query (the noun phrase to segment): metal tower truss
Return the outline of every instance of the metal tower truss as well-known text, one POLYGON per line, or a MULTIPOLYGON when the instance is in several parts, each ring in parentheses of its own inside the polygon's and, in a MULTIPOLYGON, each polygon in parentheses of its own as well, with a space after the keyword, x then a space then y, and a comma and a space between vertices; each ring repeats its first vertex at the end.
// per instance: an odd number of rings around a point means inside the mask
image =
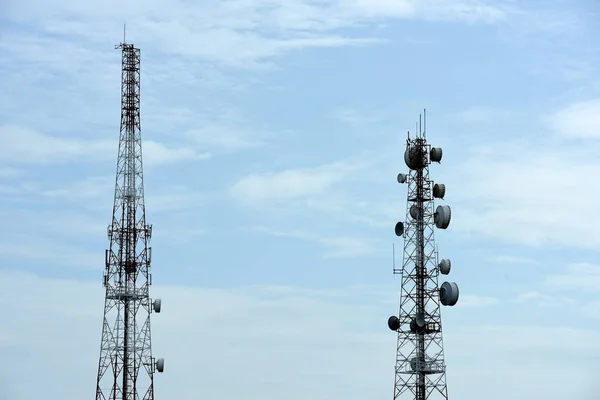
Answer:
POLYGON ((154 400, 154 373, 164 371, 164 359, 155 360, 152 355, 151 344, 150 313, 161 311, 161 300, 157 299, 152 302, 148 293, 152 278, 150 273, 151 251, 149 244, 153 226, 146 224, 144 196, 140 114, 140 51, 131 44, 122 43, 114 48, 122 50, 121 114, 120 133, 112 224, 107 229, 110 247, 105 254, 105 273, 103 282, 106 292, 100 356, 97 381, 96 400, 154 400))
POLYGON ((450 270, 450 261, 446 259, 438 263, 438 256, 434 241, 434 225, 441 229, 447 229, 450 221, 450 206, 439 206, 434 210, 434 197, 443 199, 445 192, 445 184, 434 184, 429 175, 429 165, 433 162, 440 162, 442 157, 442 148, 432 148, 427 142, 424 133, 419 129, 419 134, 414 138, 408 137, 404 159, 411 172, 398 175, 398 182, 408 185, 406 216, 406 222, 398 222, 395 229, 396 235, 404 238, 403 265, 399 270, 394 266, 394 274, 401 274, 401 289, 399 315, 390 317, 388 321, 389 328, 398 334, 396 358, 394 399, 412 399, 419 400, 448 398, 446 385, 440 304, 450 306, 455 305, 458 299, 458 288, 455 283, 444 283, 440 289, 438 285, 439 273, 448 274, 450 270))

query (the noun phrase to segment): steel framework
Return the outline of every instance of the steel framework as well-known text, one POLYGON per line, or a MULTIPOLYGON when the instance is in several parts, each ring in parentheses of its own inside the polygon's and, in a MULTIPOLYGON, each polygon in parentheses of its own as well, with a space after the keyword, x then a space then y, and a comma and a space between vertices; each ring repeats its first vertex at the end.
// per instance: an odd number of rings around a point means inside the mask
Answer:
POLYGON ((154 400, 154 373, 163 371, 164 363, 162 359, 155 360, 152 356, 151 343, 150 313, 160 312, 161 304, 160 298, 150 302, 149 289, 152 280, 150 272, 151 250, 149 244, 153 227, 146 223, 144 195, 140 114, 140 49, 124 42, 114 47, 122 51, 121 107, 120 134, 112 221, 107 230, 110 247, 105 253, 105 271, 103 283, 106 291, 100 355, 97 380, 96 400, 154 400))
POLYGON ((406 215, 406 223, 400 222, 396 225, 396 234, 404 238, 403 265, 399 270, 394 266, 394 274, 401 274, 401 287, 399 315, 390 317, 388 327, 398 333, 395 373, 394 399, 447 399, 446 368, 444 357, 440 303, 444 305, 454 305, 458 299, 458 289, 454 283, 444 283, 441 290, 437 283, 440 270, 445 274, 449 273, 450 260, 444 260, 438 264, 438 256, 434 241, 434 225, 444 230, 450 222, 450 207, 441 205, 434 211, 434 197, 443 198, 446 186, 434 183, 429 177, 429 166, 432 161, 441 161, 442 149, 430 147, 419 125, 418 134, 412 140, 409 133, 406 144, 405 161, 410 170, 409 174, 398 174, 398 183, 408 183, 406 215))

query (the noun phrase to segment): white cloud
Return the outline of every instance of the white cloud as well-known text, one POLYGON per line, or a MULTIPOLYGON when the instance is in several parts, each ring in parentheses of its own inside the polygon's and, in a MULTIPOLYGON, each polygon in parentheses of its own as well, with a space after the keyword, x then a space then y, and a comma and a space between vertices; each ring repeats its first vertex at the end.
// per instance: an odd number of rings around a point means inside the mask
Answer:
POLYGON ((186 185, 164 185, 159 190, 155 190, 151 193, 147 193, 145 200, 147 209, 153 214, 165 213, 165 214, 188 210, 193 210, 205 205, 208 199, 208 195, 194 190, 186 185))
MULTIPOLYGON (((40 191, 41 196, 84 205, 85 209, 104 210, 109 211, 112 206, 114 197, 115 177, 90 177, 83 180, 74 182, 64 187, 40 191)), ((208 194, 198 192, 186 185, 168 184, 148 191, 146 186, 145 200, 146 206, 153 214, 174 212, 193 209, 205 204, 208 199, 208 194)))
POLYGON ((330 252, 325 253, 326 256, 331 257, 350 257, 363 255, 372 253, 374 250, 371 246, 366 243, 365 239, 361 239, 353 237, 344 236, 342 237, 332 237, 319 239, 319 242, 324 245, 331 248, 330 252))
POLYGON ((102 252, 96 252, 81 250, 79 244, 64 240, 60 240, 55 237, 51 239, 29 234, 14 234, 9 237, 4 239, 0 245, 0 256, 9 262, 13 263, 17 263, 22 266, 43 263, 47 265, 51 265, 58 266, 63 272, 67 268, 72 268, 82 270, 93 270, 104 265, 104 256, 102 252))
POLYGON ((258 204, 263 205, 267 202, 287 202, 291 200, 323 195, 337 183, 344 179, 347 174, 360 168, 362 166, 340 162, 311 168, 290 169, 279 172, 263 173, 253 173, 237 181, 232 188, 232 195, 241 202, 249 204, 258 204))
POLYGON ((360 111, 356 109, 348 107, 339 107, 335 109, 331 114, 333 118, 341 122, 346 124, 355 126, 360 125, 369 125, 376 124, 382 122, 385 118, 384 112, 378 111, 374 111, 368 112, 360 111))
POLYGON ((473 122, 477 123, 486 122, 493 122, 499 119, 504 119, 510 116, 511 114, 509 110, 495 108, 491 107, 479 106, 473 106, 458 113, 457 116, 461 121, 472 123, 473 122))
MULTIPOLYGON (((263 37, 254 33, 241 33, 231 30, 213 30, 199 33, 183 31, 179 38, 174 38, 178 43, 177 47, 166 43, 165 36, 156 37, 157 40, 163 39, 163 50, 188 56, 199 57, 203 59, 214 60, 232 66, 249 68, 267 67, 271 64, 262 61, 292 50, 310 47, 337 47, 362 45, 381 42, 381 40, 368 38, 350 38, 338 36, 325 36, 277 40, 263 37), (194 43, 204 43, 204 46, 192 46, 189 41, 193 38, 194 43), (190 32, 192 36, 187 36, 190 32), (224 52, 225 47, 228 51, 224 52)), ((172 27, 163 33, 173 33, 172 27)))
POLYGON ((481 234, 524 245, 538 246, 552 244, 589 248, 600 245, 600 226, 585 218, 577 218, 579 210, 594 210, 596 206, 595 198, 600 196, 600 188, 590 184, 589 177, 600 174, 600 164, 595 160, 596 146, 578 147, 550 140, 531 138, 505 142, 498 142, 472 149, 462 164, 448 176, 446 184, 453 188, 453 228, 464 233, 481 234))
MULTIPOLYGON (((187 25, 197 18, 201 21, 214 21, 208 26, 222 28, 252 29, 261 26, 293 30, 309 30, 330 29, 348 25, 353 19, 388 18, 433 18, 467 20, 495 21, 505 16, 507 10, 511 10, 506 2, 495 7, 486 1, 470 0, 455 1, 447 0, 429 0, 425 1, 403 0, 396 1, 384 0, 360 0, 315 2, 311 1, 291 0, 284 3, 275 3, 264 0, 240 0, 216 4, 205 2, 175 1, 168 7, 159 2, 144 2, 133 0, 124 7, 116 1, 109 1, 101 6, 94 4, 77 4, 68 0, 60 0, 55 2, 51 8, 41 1, 30 0, 25 2, 12 2, 6 8, 7 14, 15 18, 26 19, 45 17, 55 18, 70 13, 79 17, 116 18, 122 15, 133 16, 143 10, 146 15, 163 17, 162 21, 168 21, 179 16, 187 25), (260 20, 261 12, 264 17, 260 20)), ((69 21, 66 28, 85 33, 81 26, 75 21, 69 21)), ((56 33, 60 27, 54 27, 56 33)))
MULTIPOLYGON (((73 162, 91 162, 108 160, 111 156, 116 159, 118 146, 118 137, 113 140, 89 140, 70 137, 59 137, 41 133, 33 130, 12 125, 0 126, 0 139, 2 143, 0 150, 0 162, 15 164, 49 164, 73 162)), ((195 150, 188 148, 170 148, 154 141, 144 141, 144 161, 151 165, 210 158, 210 154, 206 153, 199 154, 195 150)))
POLYGON ((97 141, 69 138, 63 138, 47 135, 28 129, 11 125, 2 125, 0 129, 0 138, 2 142, 0 149, 0 161, 15 163, 50 163, 76 161, 83 159, 87 161, 105 157, 112 151, 116 151, 116 142, 107 140, 97 141))
POLYGON ((600 319, 600 301, 593 301, 588 303, 582 308, 582 312, 584 316, 593 318, 600 319))
MULTIPOLYGON (((452 230, 467 235, 500 239, 505 242, 528 246, 558 245, 579 248, 594 248, 600 245, 600 225, 594 223, 588 218, 577 218, 579 211, 596 209, 595 198, 600 197, 600 188, 590 183, 589 177, 600 175, 600 167, 595 155, 600 149, 599 145, 578 146, 540 134, 514 140, 498 141, 468 149, 461 161, 447 164, 442 179, 453 191, 446 200, 453 208, 452 230)), ((405 195, 394 195, 392 184, 378 185, 387 172, 396 169, 372 160, 386 160, 392 156, 383 153, 372 159, 360 174, 347 175, 324 167, 302 170, 291 170, 280 173, 250 175, 236 183, 232 193, 241 201, 266 206, 276 202, 278 211, 283 207, 304 207, 313 214, 317 211, 348 221, 358 222, 377 228, 387 226, 396 218, 401 218, 405 210, 405 195), (377 199, 366 195, 354 183, 368 181, 378 194, 377 199)), ((530 260, 516 259, 503 254, 496 262, 531 264, 530 260)), ((390 174, 389 183, 394 179, 390 174)))
POLYGON ((419 4, 419 14, 421 18, 429 20, 457 20, 471 23, 478 22, 493 23, 501 21, 507 18, 509 14, 512 14, 516 12, 514 5, 509 6, 507 2, 468 1, 433 0, 414 4, 419 4))
POLYGON ((600 266, 587 263, 577 263, 567 266, 566 271, 563 273, 550 275, 546 277, 543 283, 546 285, 563 290, 581 290, 589 292, 596 292, 600 291, 600 266))
POLYGON ((273 236, 294 238, 314 242, 328 249, 324 254, 325 257, 352 257, 364 255, 372 253, 374 249, 369 243, 367 239, 355 237, 341 236, 327 236, 301 231, 285 231, 262 227, 254 227, 252 230, 273 236))
POLYGON ((544 118, 545 122, 554 130, 559 134, 569 139, 595 139, 600 137, 600 99, 591 99, 572 104, 561 109, 551 116, 544 118))
POLYGON ((14 168, 9 167, 3 168, 0 167, 0 177, 3 178, 12 178, 20 176, 23 172, 20 169, 14 168))
POLYGON ((234 150, 260 147, 265 144, 264 135, 259 135, 247 130, 220 125, 211 124, 196 128, 186 132, 186 136, 189 140, 197 143, 203 146, 213 147, 217 149, 234 150))
MULTIPOLYGON (((61 246, 74 245, 68 252, 78 252, 84 248, 82 241, 87 239, 100 240, 103 247, 106 240, 106 229, 110 219, 111 209, 110 205, 111 199, 98 210, 90 210, 87 206, 87 201, 76 200, 71 203, 65 204, 63 197, 55 205, 46 198, 42 198, 38 203, 29 198, 13 205, 4 203, 0 210, 0 220, 4 221, 5 226, 10 226, 10 230, 5 230, 0 237, 0 241, 4 242, 9 252, 12 245, 25 249, 35 249, 39 243, 54 244, 61 246), (76 207, 84 203, 85 207, 76 207)), ((32 256, 40 256, 34 251, 32 256)))
MULTIPOLYGON (((121 65, 114 63, 115 54, 108 51, 99 51, 93 46, 82 46, 75 40, 65 40, 59 36, 44 35, 38 31, 27 31, 17 35, 7 29, 3 34, 3 39, 0 43, 0 50, 9 57, 3 58, 2 63, 18 72, 14 62, 25 63, 27 66, 30 62, 39 69, 34 78, 53 76, 48 72, 57 72, 76 61, 79 74, 94 71, 96 80, 100 81, 107 76, 97 69, 98 64, 106 66, 110 75, 111 70, 117 72, 121 65), (11 41, 19 47, 10 46, 11 41)), ((74 34, 74 38, 81 38, 81 34, 74 34)), ((65 27, 71 26, 67 22, 65 27)), ((44 29, 38 25, 38 29, 44 29)), ((66 73, 68 69, 61 72, 66 73)))
POLYGON ((176 162, 195 160, 204 160, 212 158, 210 153, 199 153, 191 148, 169 148, 163 144, 153 141, 143 141, 143 156, 144 164, 149 165, 158 165, 176 162))
POLYGON ((531 265, 535 265, 540 263, 536 260, 532 259, 523 257, 516 257, 508 255, 498 255, 489 259, 493 262, 503 264, 514 264, 531 265))
POLYGON ((542 307, 559 308, 563 308, 567 306, 572 306, 575 304, 575 300, 571 298, 563 296, 546 295, 539 292, 533 291, 529 291, 531 292, 526 292, 519 295, 514 300, 519 303, 524 302, 530 303, 530 302, 534 301, 542 307))
MULTIPOLYGON (((241 110, 234 104, 227 102, 222 103, 214 102, 200 103, 193 110, 186 106, 170 108, 162 110, 160 100, 150 99, 156 109, 148 117, 154 130, 165 133, 160 136, 165 139, 175 139, 184 141, 212 153, 218 153, 257 148, 267 145, 272 140, 274 135, 267 129, 257 125, 241 110)), ((185 86, 201 86, 196 82, 185 83, 185 86)), ((192 61, 188 67, 195 70, 192 61)), ((145 149, 147 141, 144 141, 145 149)), ((171 74, 167 76, 172 79, 171 74)))
POLYGON ((270 65, 262 61, 292 50, 308 47, 333 47, 368 44, 378 40, 367 38, 348 38, 335 35, 325 35, 279 39, 266 36, 256 32, 242 31, 231 29, 216 28, 202 29, 200 25, 186 25, 177 20, 169 22, 145 22, 146 27, 144 39, 156 44, 163 52, 214 61, 231 66, 247 68, 263 67, 270 65))
POLYGON ((465 295, 461 295, 459 301, 461 307, 485 307, 495 305, 500 303, 500 299, 492 297, 487 296, 465 295))
MULTIPOLYGON (((173 1, 167 5, 157 2, 128 1, 127 6, 111 1, 100 6, 90 3, 76 3, 65 0, 55 1, 51 7, 41 0, 29 0, 21 2, 12 2, 5 9, 7 17, 15 21, 35 22, 42 30, 56 37, 71 36, 102 44, 107 31, 115 31, 115 42, 123 20, 128 22, 130 38, 144 38, 134 42, 160 49, 163 53, 198 57, 240 67, 255 67, 272 57, 290 50, 308 47, 331 47, 367 44, 378 41, 372 38, 342 36, 335 32, 339 29, 377 23, 385 19, 451 20, 492 23, 506 18, 511 11, 506 5, 491 4, 482 0, 440 0, 418 1, 362 0, 314 2, 307 0, 292 0, 277 3, 267 0, 239 0, 227 2, 205 2, 173 1)), ((11 53, 21 52, 35 54, 34 47, 41 51, 38 60, 50 57, 52 50, 34 42, 48 39, 34 38, 29 47, 13 46, 11 53)), ((9 38, 6 43, 15 43, 9 38)))
POLYGON ((587 61, 580 59, 579 60, 571 58, 567 58, 569 59, 562 60, 562 66, 561 64, 562 73, 565 79, 569 81, 587 80, 596 73, 595 63, 591 63, 587 61))
POLYGON ((98 201, 106 200, 114 194, 115 182, 115 177, 97 177, 91 176, 81 181, 77 181, 73 182, 67 186, 59 188, 48 189, 41 191, 41 195, 45 197, 69 200, 79 202, 82 200, 100 200, 98 201))
MULTIPOLYGON (((166 358, 165 373, 155 377, 156 396, 186 400, 200 397, 225 399, 238 398, 241 386, 246 399, 283 396, 292 400, 343 398, 351 400, 373 396, 384 397, 393 383, 393 363, 396 346, 395 335, 386 329, 387 311, 378 303, 367 301, 357 291, 352 292, 360 307, 337 294, 317 296, 310 290, 260 287, 219 289, 156 285, 156 276, 151 295, 163 298, 163 311, 152 316, 153 355, 166 358), (237 369, 246 371, 238 377, 235 385, 230 385, 232 359, 237 369), (293 391, 289 392, 289 375, 303 378, 293 391), (198 376, 203 376, 202 385, 198 387, 198 376)), ((100 342, 100 332, 104 293, 100 282, 82 283, 74 281, 41 278, 17 272, 0 270, 0 301, 6 312, 0 331, 0 345, 4 359, 0 372, 4 380, 0 395, 9 394, 11 400, 23 400, 44 396, 68 400, 80 398, 94 389, 100 342), (65 381, 64 371, 69 371, 70 385, 50 384, 65 381), (26 385, 32 381, 49 383, 37 385, 26 385), (39 334, 40 323, 44 325, 44 335, 39 334)), ((567 394, 582 400, 595 400, 593 368, 595 358, 600 355, 600 335, 595 331, 549 326, 477 326, 456 324, 446 316, 444 341, 450 393, 465 400, 513 398, 519 400, 534 394, 548 400, 563 399, 567 394), (564 370, 565 362, 580 366, 577 370, 564 370), (502 380, 502 386, 489 385, 490 380, 502 380), (566 389, 565 378, 571 383, 566 389)))
MULTIPOLYGON (((579 354, 589 354, 588 351, 595 353, 600 352, 600 347, 597 343, 589 347, 596 338, 600 337, 600 333, 592 330, 582 330, 571 327, 562 327, 523 325, 514 331, 514 335, 502 335, 501 339, 497 340, 498 349, 489 349, 485 353, 507 350, 524 350, 528 348, 535 351, 542 349, 551 350, 554 346, 569 350, 579 354), (582 339, 566 343, 559 343, 568 338, 573 338, 575 337, 582 339)), ((477 335, 485 332, 495 337, 514 326, 507 324, 505 325, 487 325, 479 326, 469 337, 473 338, 477 335)), ((464 341, 468 342, 466 336, 464 341)))

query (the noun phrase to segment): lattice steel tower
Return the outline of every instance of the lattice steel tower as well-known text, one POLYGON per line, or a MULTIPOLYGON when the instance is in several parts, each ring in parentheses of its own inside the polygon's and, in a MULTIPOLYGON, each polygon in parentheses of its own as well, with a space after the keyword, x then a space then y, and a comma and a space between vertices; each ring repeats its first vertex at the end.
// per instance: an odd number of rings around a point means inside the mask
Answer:
POLYGON ((458 302, 458 286, 453 282, 444 282, 439 288, 437 279, 440 273, 445 275, 450 272, 450 260, 444 259, 438 262, 438 256, 434 241, 434 225, 440 229, 446 229, 450 223, 451 211, 449 206, 441 205, 434 210, 434 198, 443 199, 445 194, 445 185, 433 182, 429 176, 429 165, 433 162, 439 163, 442 158, 442 149, 429 146, 426 140, 425 129, 421 130, 421 118, 417 127, 417 135, 413 138, 408 134, 404 156, 405 163, 411 171, 407 174, 398 174, 398 183, 408 183, 406 222, 397 222, 395 229, 396 236, 404 237, 403 263, 401 269, 397 269, 394 264, 394 274, 401 274, 401 288, 399 316, 391 316, 388 321, 389 328, 398 333, 394 394, 394 400, 401 399, 448 399, 446 383, 440 305, 453 306, 458 302))
POLYGON ((165 360, 152 358, 151 343, 150 314, 161 310, 161 300, 157 299, 152 302, 149 298, 151 253, 151 249, 148 245, 153 227, 146 224, 144 196, 140 112, 140 50, 124 42, 114 48, 122 50, 121 110, 120 135, 112 222, 107 231, 111 247, 106 252, 104 282, 106 292, 100 356, 97 381, 96 400, 154 400, 154 371, 163 372, 165 360))

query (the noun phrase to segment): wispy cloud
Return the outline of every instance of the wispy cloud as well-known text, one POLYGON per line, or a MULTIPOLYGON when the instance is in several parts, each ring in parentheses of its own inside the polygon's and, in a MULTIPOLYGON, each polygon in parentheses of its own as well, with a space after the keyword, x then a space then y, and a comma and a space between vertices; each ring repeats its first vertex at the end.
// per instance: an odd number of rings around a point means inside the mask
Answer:
POLYGON ((291 231, 285 231, 259 226, 251 229, 255 231, 274 236, 292 238, 314 242, 328 249, 324 254, 325 257, 349 257, 365 255, 372 253, 374 249, 367 239, 355 237, 343 236, 326 236, 299 230, 291 231))
POLYGON ((596 73, 597 69, 594 65, 596 63, 591 63, 583 59, 573 59, 569 59, 563 60, 560 66, 562 70, 562 74, 566 80, 570 81, 574 81, 587 80, 595 73, 596 73))
POLYGON ((79 202, 83 200, 98 199, 108 198, 114 190, 115 184, 115 177, 99 177, 91 176, 83 180, 73 182, 66 186, 56 188, 42 190, 40 194, 45 197, 54 198, 79 202))
POLYGON ((527 303, 535 302, 543 307, 558 308, 571 307, 575 304, 575 300, 569 297, 563 296, 555 296, 534 291, 531 291, 519 294, 514 300, 518 303, 528 302, 527 303))
POLYGON ((87 251, 83 250, 77 246, 70 245, 63 240, 49 239, 45 237, 20 234, 15 234, 10 238, 3 240, 0 246, 0 256, 5 259, 8 265, 17 265, 22 268, 28 265, 33 265, 41 263, 61 268, 64 273, 65 268, 71 268, 83 270, 98 270, 98 267, 103 265, 104 261, 102 252, 94 251, 87 251))
MULTIPOLYGON (((11 0, 2 4, 0 119, 9 136, 0 136, 0 216, 5 228, 0 238, 0 302, 6 311, 0 331, 5 366, 0 365, 0 398, 22 400, 43 395, 71 400, 93 387, 104 293, 101 283, 107 224, 111 216, 118 134, 120 55, 114 48, 127 21, 127 39, 142 48, 142 116, 147 215, 154 227, 155 266, 152 296, 164 298, 164 312, 152 317, 154 355, 167 358, 167 374, 157 377, 157 397, 175 396, 181 400, 239 397, 238 388, 227 384, 232 358, 249 373, 239 382, 249 400, 288 394, 291 400, 324 397, 357 398, 385 396, 391 383, 396 336, 386 328, 386 318, 398 310, 399 277, 391 276, 391 243, 395 221, 405 219, 406 187, 395 183, 396 174, 406 169, 402 159, 406 127, 414 128, 414 116, 401 116, 425 107, 432 110, 430 139, 445 148, 444 164, 432 171, 432 178, 446 184, 453 217, 450 229, 434 233, 441 250, 461 263, 454 276, 462 289, 459 304, 443 311, 445 355, 455 375, 451 383, 453 396, 464 399, 521 397, 592 400, 597 391, 592 370, 598 353, 596 281, 592 266, 553 271, 560 259, 594 260, 600 231, 592 222, 599 190, 588 178, 599 174, 597 140, 577 141, 558 133, 556 123, 529 117, 542 113, 569 122, 582 116, 565 106, 551 114, 559 99, 595 99, 584 46, 568 25, 573 11, 563 18, 560 4, 537 6, 510 1, 446 0, 288 0, 175 1, 139 0, 94 2, 11 0), (39 386, 23 384, 42 377, 58 383, 65 368, 75 371, 70 385, 39 386), (22 274, 23 269, 45 275, 90 276, 91 284, 22 274), (480 264, 488 256, 490 266, 515 265, 494 278, 480 264), (577 60, 568 65, 577 81, 560 80, 567 59, 577 60), (285 376, 297 376, 302 384, 290 395, 285 376), (530 63, 547 67, 547 75, 531 73, 530 63), (289 257, 286 246, 297 246, 303 257, 289 257), (208 379, 200 389, 193 384, 199 372, 208 379), (561 328, 566 314, 573 315, 568 329, 561 328), (204 361, 199 362, 189 348, 197 348, 204 361), (300 278, 311 288, 292 287, 300 278), (231 251, 243 235, 242 251, 231 251), (165 279, 185 285, 161 286, 165 279), (501 379, 501 389, 487 383, 501 379), (26 345, 29 352, 9 350, 26 345), (35 333, 41 323, 45 335, 35 333), (504 44, 497 36, 510 36, 504 44)), ((585 130, 597 123, 589 109, 585 130)))
POLYGON ((148 208, 153 214, 162 213, 167 214, 192 210, 204 206, 209 200, 209 195, 205 192, 201 192, 196 189, 186 185, 172 185, 166 185, 146 196, 146 204, 148 208))
MULTIPOLYGON (((126 18, 134 35, 153 47, 165 53, 198 57, 240 67, 256 67, 269 58, 291 50, 309 47, 334 47, 378 43, 378 38, 344 36, 335 31, 341 29, 391 19, 452 20, 458 21, 494 23, 507 17, 510 9, 504 5, 492 5, 485 1, 467 0, 456 1, 442 0, 417 1, 405 0, 391 2, 387 0, 338 2, 330 1, 318 3, 300 0, 292 0, 277 4, 265 0, 220 2, 215 4, 195 3, 187 1, 173 1, 167 6, 157 3, 141 5, 138 1, 129 2, 127 7, 103 3, 103 8, 92 4, 78 5, 69 1, 57 1, 51 8, 39 0, 29 0, 21 3, 13 2, 6 9, 6 16, 15 20, 37 22, 41 30, 58 37, 75 35, 86 40, 100 43, 110 27, 114 29, 126 18), (71 15, 68 20, 63 15, 71 15)), ((41 38, 31 38, 31 46, 18 51, 32 55, 37 53, 32 48, 37 47, 40 54, 36 56, 38 60, 51 54, 40 42, 41 38)))
POLYGON ((582 314, 585 316, 593 318, 600 319, 600 301, 592 301, 583 306, 582 310, 582 314))
POLYGON ((446 183, 455 188, 453 200, 456 205, 454 229, 464 232, 479 233, 524 245, 539 246, 552 243, 578 247, 591 248, 600 243, 600 229, 585 219, 573 218, 573 209, 590 210, 595 208, 596 190, 587 177, 600 173, 600 165, 595 162, 593 154, 598 150, 595 146, 577 147, 558 141, 534 138, 498 142, 473 149, 459 168, 451 173, 452 181, 446 183), (460 180, 455 180, 454 176, 461 176, 460 180), (565 230, 572 234, 565 235, 565 230))
POLYGON ((500 303, 500 299, 493 297, 486 296, 466 295, 462 295, 459 301, 461 307, 470 307, 468 308, 477 307, 486 307, 495 305, 500 303))
POLYGON ((266 143, 265 135, 257 134, 241 128, 230 126, 212 124, 190 130, 186 132, 186 136, 191 141, 207 147, 219 150, 234 150, 256 148, 264 146, 266 143))
POLYGON ((501 264, 514 264, 531 265, 535 265, 540 264, 538 260, 522 257, 518 257, 507 255, 497 255, 490 258, 490 261, 501 264))
MULTIPOLYGON (((165 357, 169 373, 178 376, 177 380, 168 379, 168 374, 157 376, 156 396, 176 395, 178 399, 191 400, 200 394, 217 398, 235 398, 236 389, 227 385, 231 358, 239 357, 238 366, 247 371, 238 383, 247 388, 248 399, 257 399, 290 392, 284 383, 289 375, 304 377, 312 382, 289 396, 292 400, 341 394, 350 399, 366 397, 374 393, 379 397, 385 396, 389 373, 390 349, 395 350, 395 335, 385 327, 385 316, 375 299, 368 300, 353 290, 354 299, 361 299, 360 306, 337 294, 316 296, 313 290, 266 287, 219 289, 153 285, 153 296, 163 298, 163 312, 153 316, 153 355, 165 357), (237 315, 236 323, 244 327, 244 340, 240 341, 240 333, 229 324, 232 313, 237 315), (197 348, 199 343, 209 343, 201 346, 204 363, 190 356, 190 348, 197 348), (206 378, 201 393, 194 390, 199 371, 206 378), (197 307, 193 313, 189 312, 189 304, 210 304, 212 307, 197 307), (364 365, 373 366, 365 372, 364 365)), ((4 368, 1 375, 8 378, 8 385, 1 388, 19 399, 34 398, 50 393, 53 398, 77 399, 95 383, 89 372, 97 369, 97 348, 100 334, 103 291, 100 282, 83 283, 71 280, 45 279, 33 275, 0 270, 0 302, 8 312, 0 330, 1 345, 13 347, 27 346, 35 351, 35 364, 20 351, 6 351, 5 358, 11 368, 4 368), (75 384, 46 386, 15 384, 28 376, 41 376, 60 381, 67 366, 75 367, 71 375, 75 384), (44 335, 37 334, 35 327, 44 322, 44 335), (78 335, 65 335, 65 329, 78 331, 78 335), (29 294, 24 300, 21 295, 25 289, 29 294)), ((575 386, 567 392, 583 400, 592 400, 596 392, 588 392, 593 373, 583 374, 579 371, 565 372, 563 364, 577 356, 583 371, 593 371, 594 360, 600 353, 600 337, 597 331, 548 325, 471 325, 446 323, 444 342, 447 357, 452 360, 454 374, 479 378, 474 381, 455 379, 452 392, 478 398, 490 393, 488 380, 501 378, 506 384, 492 389, 496 396, 509 397, 516 392, 552 400, 563 398, 565 377, 575 386), (532 371, 527 363, 514 363, 517 357, 546 361, 532 371), (494 359, 495 369, 486 368, 489 359, 494 359), (527 374, 528 380, 515 378, 527 374)), ((347 292, 343 286, 336 291, 347 292)))
POLYGON ((559 288, 563 290, 582 290, 590 292, 596 292, 600 291, 600 266, 587 263, 577 263, 567 266, 566 270, 564 273, 548 275, 542 283, 548 286, 559 288))
POLYGON ((346 175, 362 167, 361 165, 342 162, 338 162, 317 167, 290 169, 278 172, 253 173, 242 178, 235 183, 231 190, 232 195, 241 202, 252 204, 264 204, 264 202, 286 202, 292 200, 323 195, 335 184, 343 180, 346 175))
POLYGON ((211 158, 211 154, 206 152, 202 153, 199 153, 193 149, 188 147, 174 148, 170 148, 161 143, 153 141, 144 141, 143 146, 143 151, 144 163, 151 166, 176 162, 198 160, 206 160, 211 158))
POLYGON ((41 164, 86 161, 91 161, 101 159, 116 151, 114 141, 88 141, 80 139, 55 137, 17 126, 5 125, 0 127, 0 136, 2 143, 0 150, 0 160, 12 163, 37 163, 41 164))
POLYGON ((457 114, 457 118, 463 122, 476 123, 481 123, 485 122, 489 123, 500 119, 504 119, 510 116, 512 114, 509 110, 490 107, 480 106, 474 106, 462 111, 457 114))
MULTIPOLYGON (((34 130, 12 125, 0 126, 0 137, 2 141, 2 147, 0 147, 0 162, 15 164, 48 164, 85 163, 103 161, 116 157, 118 143, 114 140, 89 140, 70 137, 60 137, 41 133, 34 130)), ((201 160, 210 158, 210 153, 198 153, 194 150, 189 148, 178 148, 168 147, 161 143, 149 140, 144 142, 144 159, 149 166, 197 159, 201 160)))
POLYGON ((560 135, 569 139, 596 139, 600 137, 600 99, 591 99, 569 105, 559 110, 555 114, 545 117, 544 120, 548 126, 560 135))
POLYGON ((345 124, 356 126, 361 125, 369 125, 376 124, 382 122, 385 118, 385 114, 380 111, 362 111, 354 108, 348 107, 338 107, 331 112, 331 116, 336 120, 341 122, 345 124))
POLYGON ((14 178, 20 176, 23 172, 23 171, 17 168, 9 167, 3 167, 5 168, 0 168, 0 177, 3 178, 14 178))

